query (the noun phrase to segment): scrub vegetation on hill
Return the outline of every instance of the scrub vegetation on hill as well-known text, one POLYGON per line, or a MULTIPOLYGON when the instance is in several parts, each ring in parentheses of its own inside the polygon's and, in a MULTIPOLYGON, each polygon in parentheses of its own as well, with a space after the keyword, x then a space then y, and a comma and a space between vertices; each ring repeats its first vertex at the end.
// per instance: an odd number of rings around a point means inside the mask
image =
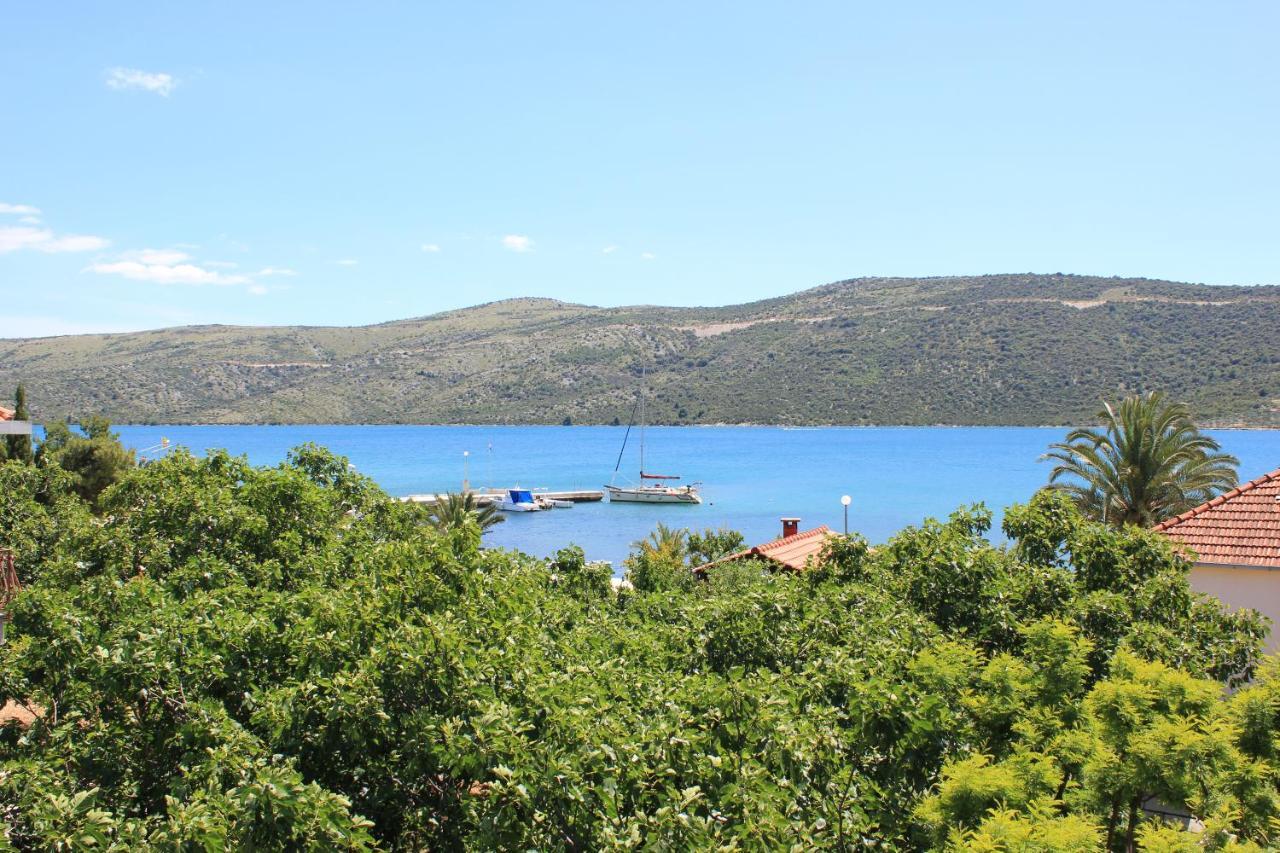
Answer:
POLYGON ((625 423, 646 368, 650 419, 656 423, 900 424, 1076 424, 1089 419, 1103 400, 1157 387, 1188 403, 1195 418, 1208 425, 1280 426, 1280 290, 1274 287, 1214 287, 1137 279, 1028 274, 973 277, 868 279, 841 282, 770 300, 721 308, 597 308, 538 299, 511 300, 427 317, 364 327, 190 327, 138 333, 0 341, 0 388, 22 381, 42 391, 31 407, 40 420, 102 412, 116 422, 445 423, 625 423))
POLYGON ((21 849, 812 849, 1151 850, 1256 849, 1280 842, 1280 670, 1258 658, 1264 627, 1253 612, 1232 613, 1188 590, 1188 563, 1154 532, 1085 522, 1065 495, 1044 492, 1005 513, 1005 547, 986 540, 991 514, 977 506, 906 529, 874 550, 856 536, 834 538, 820 561, 801 574, 772 574, 751 563, 710 565, 696 582, 688 570, 741 543, 733 534, 659 532, 628 561, 635 589, 614 590, 608 573, 569 544, 551 561, 481 547, 480 527, 465 515, 444 525, 387 496, 338 457, 306 445, 277 467, 257 468, 218 451, 199 459, 182 450, 125 474, 88 503, 65 468, 14 461, 0 465, 0 546, 14 551, 23 584, 0 656, 0 700, 21 711, 0 726, 0 845, 21 849), (1196 836, 1145 811, 1148 804, 1203 820, 1196 836))

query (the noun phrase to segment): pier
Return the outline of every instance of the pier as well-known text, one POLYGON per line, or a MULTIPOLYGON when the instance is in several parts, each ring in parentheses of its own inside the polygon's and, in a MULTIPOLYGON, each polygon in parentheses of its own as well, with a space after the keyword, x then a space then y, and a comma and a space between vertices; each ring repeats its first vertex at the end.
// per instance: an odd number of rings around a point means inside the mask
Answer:
MULTIPOLYGON (((560 500, 578 503, 599 502, 603 500, 605 493, 601 490, 583 490, 555 491, 533 490, 534 496, 553 500, 560 500)), ((476 504, 482 506, 495 503, 505 495, 506 489, 487 489, 480 491, 472 491, 476 504)), ((447 494, 424 493, 426 494, 412 494, 398 498, 403 502, 431 505, 445 499, 447 494)))

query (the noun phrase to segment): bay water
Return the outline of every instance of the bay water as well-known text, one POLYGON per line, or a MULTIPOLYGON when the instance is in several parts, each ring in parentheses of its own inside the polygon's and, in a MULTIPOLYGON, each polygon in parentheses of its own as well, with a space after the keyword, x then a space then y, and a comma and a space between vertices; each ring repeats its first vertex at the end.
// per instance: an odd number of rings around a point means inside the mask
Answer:
MULTIPOLYGON (((484 537, 486 546, 514 548, 542 558, 570 543, 582 546, 589 559, 609 560, 618 574, 633 542, 648 535, 658 523, 696 529, 726 527, 741 531, 750 545, 780 536, 780 516, 799 516, 803 530, 823 523, 838 531, 845 526, 841 495, 851 496, 847 525, 876 543, 927 517, 944 518, 960 505, 983 502, 996 513, 993 537, 998 539, 1001 510, 1010 503, 1025 502, 1048 478, 1051 463, 1038 461, 1051 443, 1063 439, 1066 429, 999 427, 859 427, 837 428, 711 427, 650 427, 646 434, 646 470, 700 483, 704 504, 693 506, 592 503, 538 513, 511 514, 484 537)), ((297 445, 313 441, 343 456, 394 496, 460 490, 465 476, 473 488, 518 486, 556 490, 600 489, 614 475, 625 427, 336 425, 266 426, 226 425, 154 426, 128 425, 117 428, 126 445, 143 451, 165 438, 198 454, 219 447, 259 465, 277 465, 297 445)), ((1244 481, 1280 467, 1280 431, 1223 430, 1210 433, 1241 461, 1240 476, 1244 481)), ((635 481, 638 469, 637 430, 632 431, 617 482, 635 481)))

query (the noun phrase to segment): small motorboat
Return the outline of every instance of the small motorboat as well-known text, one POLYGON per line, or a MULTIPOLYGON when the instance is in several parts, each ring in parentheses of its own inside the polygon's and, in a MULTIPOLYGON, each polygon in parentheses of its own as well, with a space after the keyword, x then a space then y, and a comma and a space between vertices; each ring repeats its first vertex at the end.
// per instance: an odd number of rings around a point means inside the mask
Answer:
POLYGON ((534 496, 530 490, 522 489, 508 489, 497 502, 497 508, 502 511, 509 512, 529 512, 540 511, 545 508, 534 496))
POLYGON ((554 498, 540 494, 535 494, 534 499, 546 509, 557 508, 573 508, 574 504, 572 501, 554 498))

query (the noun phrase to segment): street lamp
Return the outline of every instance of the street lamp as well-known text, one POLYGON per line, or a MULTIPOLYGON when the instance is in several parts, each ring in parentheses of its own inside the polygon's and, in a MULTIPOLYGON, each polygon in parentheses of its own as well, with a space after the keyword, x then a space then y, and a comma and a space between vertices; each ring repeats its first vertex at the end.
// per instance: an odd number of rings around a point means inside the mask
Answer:
POLYGON ((462 487, 464 494, 470 492, 469 477, 469 451, 463 450, 464 464, 464 475, 462 487))
POLYGON ((843 495, 840 500, 844 510, 844 535, 848 536, 848 512, 851 501, 851 497, 848 495, 843 495))

